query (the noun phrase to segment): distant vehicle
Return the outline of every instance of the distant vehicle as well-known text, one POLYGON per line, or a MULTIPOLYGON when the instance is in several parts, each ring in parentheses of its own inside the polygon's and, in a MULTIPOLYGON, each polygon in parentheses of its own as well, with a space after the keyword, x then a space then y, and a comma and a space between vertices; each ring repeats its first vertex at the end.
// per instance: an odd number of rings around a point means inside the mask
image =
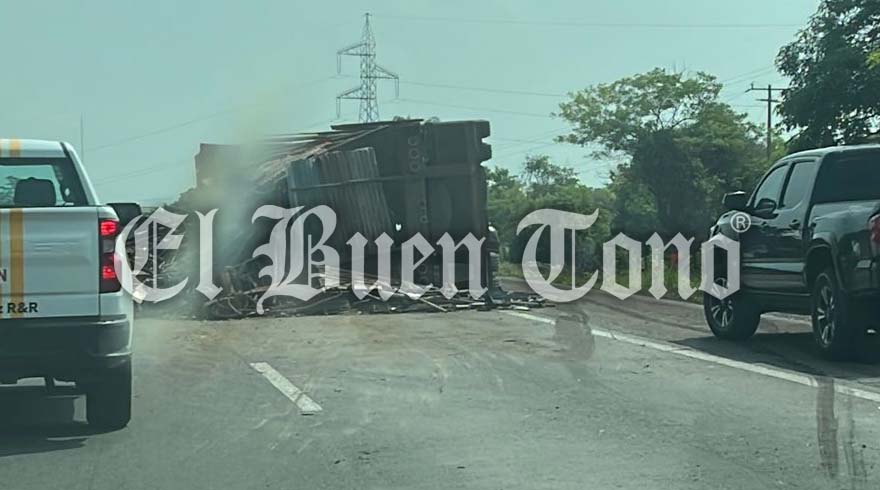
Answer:
POLYGON ((115 240, 123 225, 141 213, 137 204, 102 205, 75 154, 69 144, 45 141, 0 139, 0 384, 15 384, 23 378, 43 377, 51 389, 55 380, 74 382, 87 396, 87 420, 92 425, 112 429, 124 427, 131 418, 131 377, 132 300, 122 289, 114 267, 115 240))
MULTIPOLYGON (((852 355, 856 343, 862 340, 880 312, 880 145, 820 149, 793 154, 776 163, 765 175, 751 196, 741 191, 724 196, 726 212, 712 229, 711 234, 721 233, 730 238, 739 240, 741 245, 741 291, 722 302, 708 295, 704 300, 705 317, 714 334, 721 338, 739 340, 749 338, 756 331, 761 313, 772 311, 811 315, 815 342, 822 354, 837 361, 852 355), (750 226, 743 233, 743 224, 750 221, 750 226)), ((724 281, 726 276, 722 275, 716 281, 724 281)))

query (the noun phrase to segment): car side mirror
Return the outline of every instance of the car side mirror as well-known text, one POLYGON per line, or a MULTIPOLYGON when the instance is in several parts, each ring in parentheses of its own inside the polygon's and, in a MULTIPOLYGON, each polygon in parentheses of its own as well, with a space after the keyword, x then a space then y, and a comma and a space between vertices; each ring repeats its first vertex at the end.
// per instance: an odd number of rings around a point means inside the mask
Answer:
POLYGON ((128 224, 142 215, 142 210, 139 204, 135 203, 109 203, 108 205, 114 210, 118 218, 120 227, 124 228, 128 224))
POLYGON ((754 214, 761 216, 766 216, 771 214, 776 211, 778 205, 776 201, 772 199, 768 198, 762 198, 755 204, 754 209, 754 214))
POLYGON ((726 210, 731 211, 745 211, 748 206, 748 195, 742 191, 737 191, 725 195, 723 199, 723 205, 726 210))

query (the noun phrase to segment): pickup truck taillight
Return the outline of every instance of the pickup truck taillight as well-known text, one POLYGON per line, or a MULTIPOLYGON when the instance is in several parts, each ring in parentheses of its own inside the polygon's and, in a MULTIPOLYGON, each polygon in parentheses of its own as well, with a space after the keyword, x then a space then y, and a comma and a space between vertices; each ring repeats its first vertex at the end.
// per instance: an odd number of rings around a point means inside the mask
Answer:
POLYGON ((115 244, 116 238, 119 232, 119 224, 117 220, 113 219, 100 219, 98 228, 99 236, 99 258, 100 262, 99 273, 100 293, 118 292, 122 287, 117 276, 115 266, 115 244))

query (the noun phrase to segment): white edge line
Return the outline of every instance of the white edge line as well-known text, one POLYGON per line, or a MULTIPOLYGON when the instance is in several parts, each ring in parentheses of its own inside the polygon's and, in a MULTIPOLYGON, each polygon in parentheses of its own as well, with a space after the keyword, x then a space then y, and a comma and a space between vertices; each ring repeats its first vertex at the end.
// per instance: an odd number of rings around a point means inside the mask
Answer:
POLYGON ((251 367, 266 379, 277 389, 295 404, 297 405, 302 414, 313 414, 322 411, 322 407, 313 400, 270 365, 264 362, 258 362, 254 363, 249 363, 251 367))
MULTIPOLYGON (((810 387, 818 387, 819 384, 815 377, 787 370, 742 362, 702 352, 685 346, 681 346, 665 342, 656 341, 641 337, 594 328, 591 328, 593 335, 648 348, 746 371, 791 382, 810 387)), ((865 390, 852 386, 849 382, 835 379, 835 391, 839 393, 878 403, 880 403, 880 393, 865 390)), ((505 311, 506 314, 537 322, 554 325, 556 320, 527 313, 511 311, 505 311)))
MULTIPOLYGON (((657 299, 649 295, 635 295, 634 298, 649 302, 655 302, 669 306, 675 306, 687 308, 695 310, 703 310, 703 305, 691 302, 666 298, 657 299)), ((800 324, 810 324, 809 318, 801 318, 784 316, 772 313, 762 314, 762 318, 778 321, 800 324)), ((524 279, 513 277, 502 277, 501 279, 511 280, 512 279, 524 281, 524 279)), ((594 303, 601 307, 605 306, 601 303, 594 303)), ((587 301, 591 298, 586 297, 587 301)))
MULTIPOLYGON (((657 302, 669 306, 679 306, 695 310, 703 310, 702 304, 694 303, 689 301, 685 301, 663 298, 657 299, 652 296, 641 296, 640 299, 657 302)), ((803 315, 787 316, 771 313, 765 313, 760 317, 763 319, 806 325, 810 324, 809 318, 803 315)))

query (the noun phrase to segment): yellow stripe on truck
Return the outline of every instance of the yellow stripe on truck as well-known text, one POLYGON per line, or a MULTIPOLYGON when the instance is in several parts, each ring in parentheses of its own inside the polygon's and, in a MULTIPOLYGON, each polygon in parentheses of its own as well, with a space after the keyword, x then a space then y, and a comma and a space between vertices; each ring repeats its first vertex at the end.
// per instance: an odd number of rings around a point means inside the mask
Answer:
POLYGON ((23 209, 10 209, 9 216, 10 242, 10 261, 11 287, 10 291, 9 302, 16 305, 10 313, 11 318, 18 318, 22 316, 17 306, 24 301, 23 295, 24 287, 24 260, 25 256, 24 251, 24 214, 23 209))
POLYGON ((9 156, 12 158, 16 158, 21 156, 21 139, 11 139, 9 146, 9 156))

